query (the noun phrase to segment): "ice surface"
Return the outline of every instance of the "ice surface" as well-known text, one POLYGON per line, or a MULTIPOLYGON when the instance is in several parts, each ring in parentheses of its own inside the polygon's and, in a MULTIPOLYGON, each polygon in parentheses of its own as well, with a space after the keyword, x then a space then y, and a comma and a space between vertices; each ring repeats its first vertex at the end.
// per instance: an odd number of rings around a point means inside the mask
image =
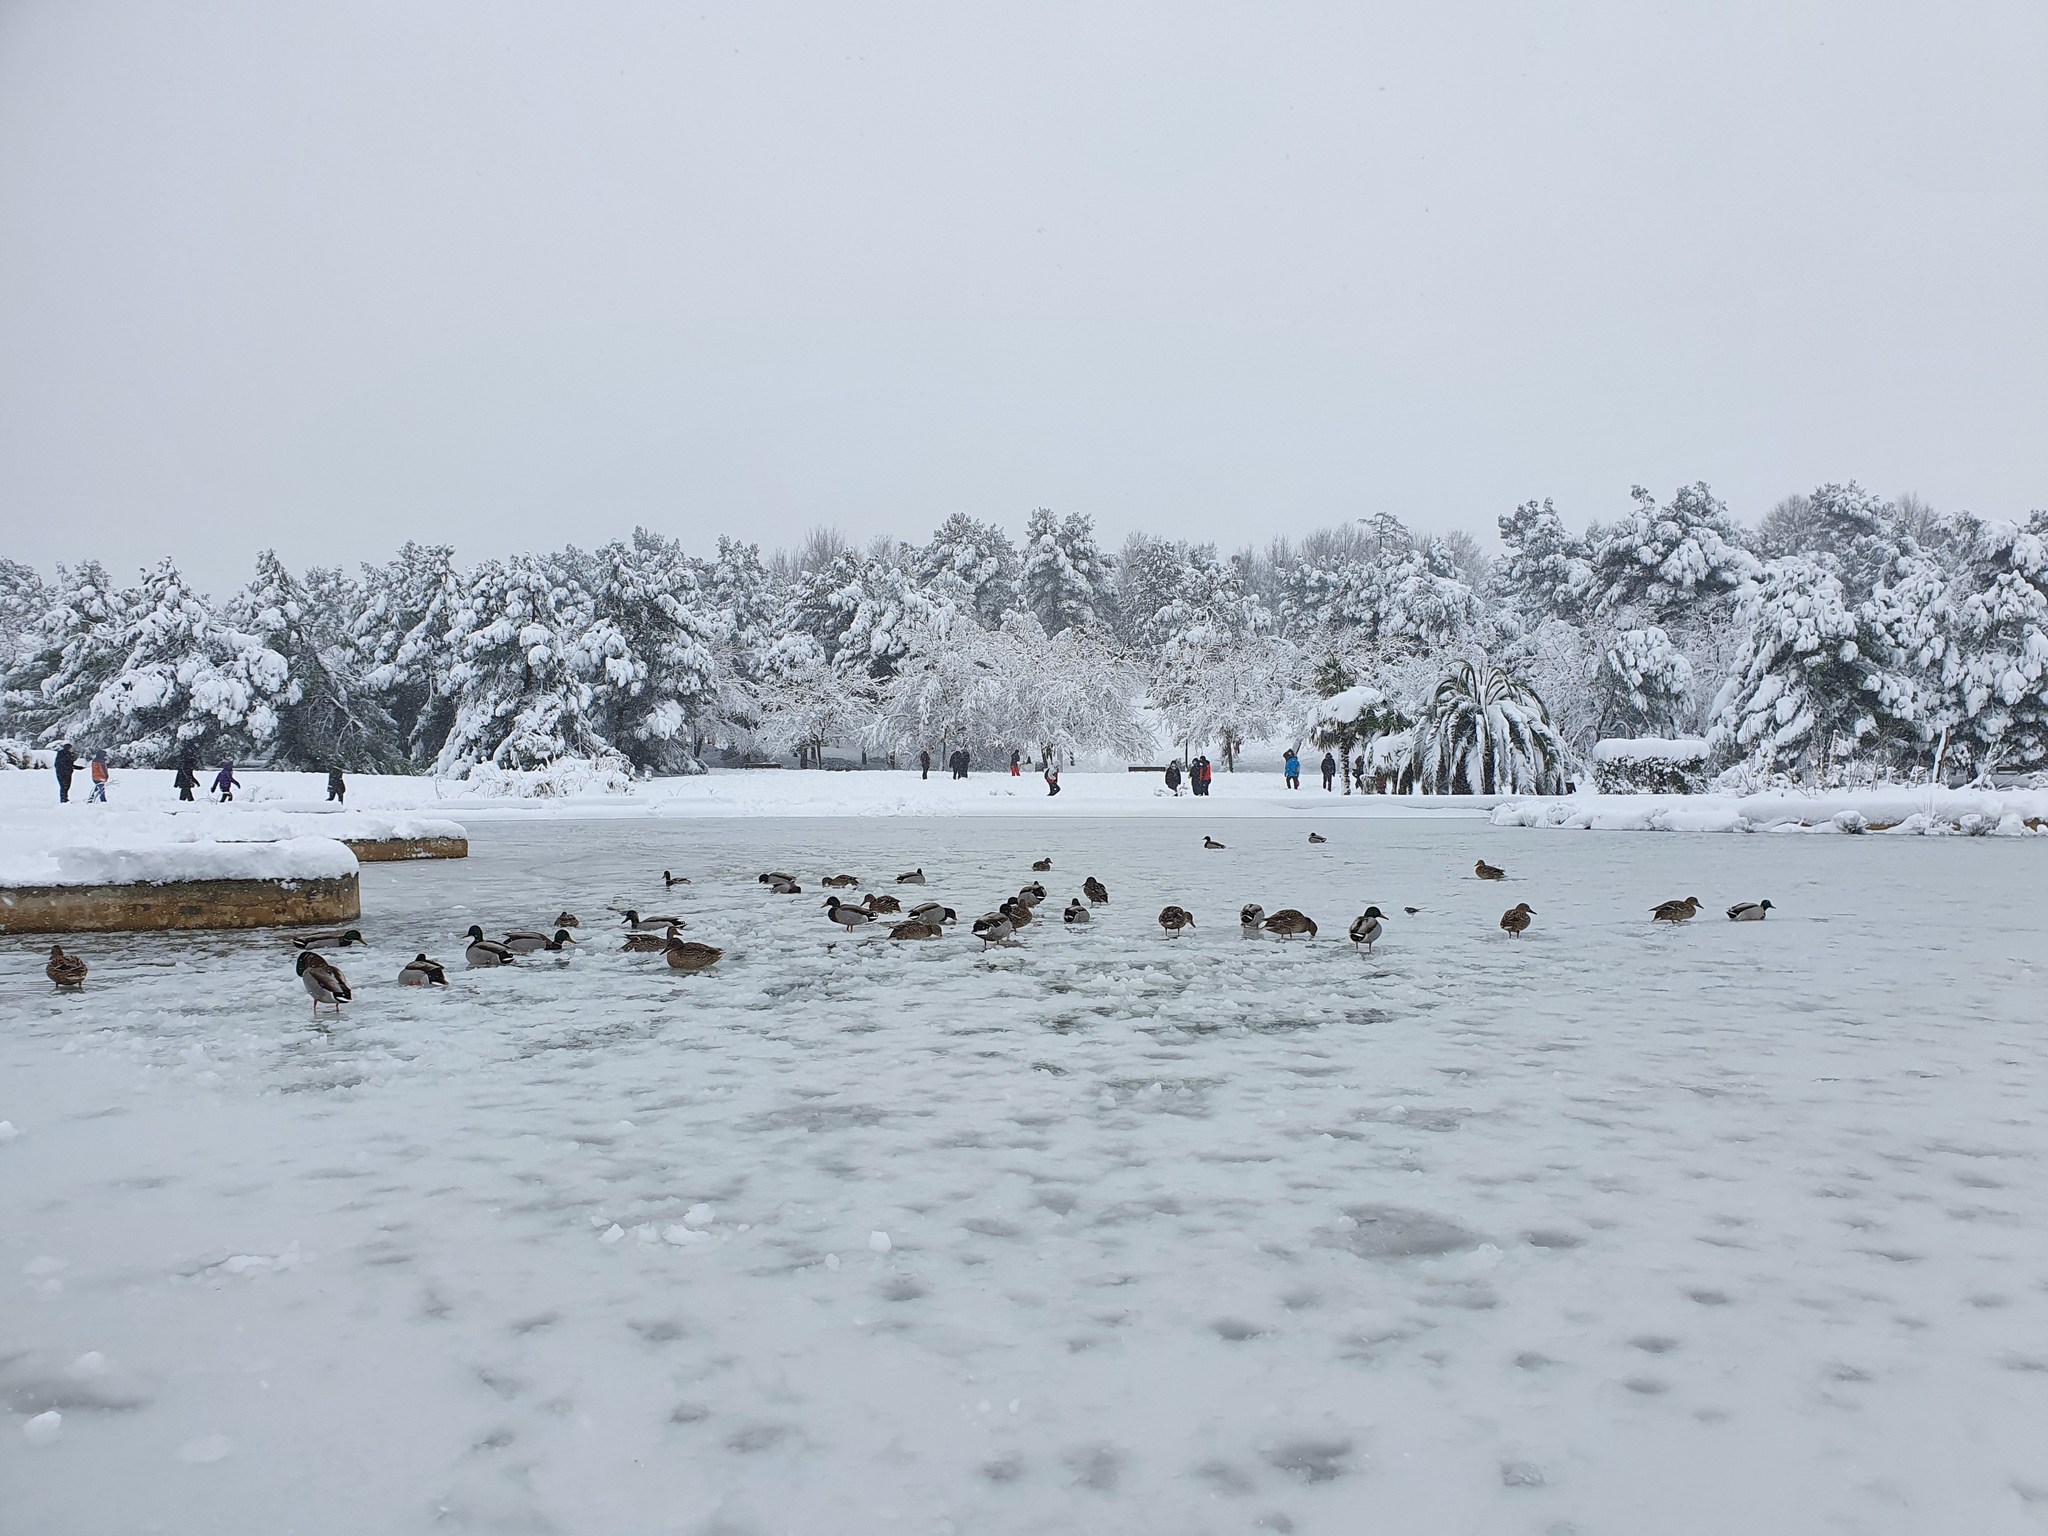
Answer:
POLYGON ((29 940, 0 940, 0 1114, 33 1131, 0 1147, 0 1407, 18 1424, 61 1413, 56 1442, 0 1434, 0 1525, 25 1531, 1042 1532, 2023 1532, 2048 1513, 2048 1154, 2040 1066, 2045 893, 2038 841, 1868 836, 1581 838, 1491 828, 1482 817, 1329 819, 1318 847, 1279 809, 1200 850, 1213 808, 1186 799, 1126 820, 485 818, 465 862, 369 866, 361 876, 368 949, 335 953, 358 1000, 314 1027, 281 934, 95 936, 86 991, 56 995, 29 940), (1037 922, 1011 947, 851 936, 754 881, 761 869, 856 872, 872 887, 917 864, 963 919, 1013 890, 1049 855, 1049 910, 1091 873, 1113 892, 1087 928, 1037 922), (566 906, 584 918, 580 950, 403 990, 396 967, 418 950, 455 959, 464 927, 534 926, 566 906), (615 909, 660 901, 727 957, 698 976, 617 950, 615 909), (1230 918, 1248 900, 1316 916, 1323 940, 1248 944, 1230 918), (1369 902, 1394 915, 1373 957, 1332 936, 1369 902), (1708 911, 1685 928, 1651 927, 1654 902, 1697 893, 1708 911), (1499 933, 1499 911, 1524 899, 1539 913, 1525 940, 1499 933), (1169 942, 1154 918, 1172 900, 1202 925, 1169 942), (1719 909, 1768 895, 1766 923, 1728 924, 1719 909), (1509 871, 1502 887, 1469 877, 1480 855, 1509 871))

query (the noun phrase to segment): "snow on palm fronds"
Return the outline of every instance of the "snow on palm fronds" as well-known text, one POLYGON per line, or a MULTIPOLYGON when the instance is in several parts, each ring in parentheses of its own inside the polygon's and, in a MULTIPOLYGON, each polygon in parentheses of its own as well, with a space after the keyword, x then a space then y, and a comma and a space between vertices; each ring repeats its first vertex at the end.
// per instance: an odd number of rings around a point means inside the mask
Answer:
POLYGON ((1413 764, 1416 783, 1428 793, 1558 792, 1563 788, 1562 745, 1550 725, 1542 701, 1521 675, 1502 667, 1464 662, 1437 686, 1415 727, 1413 764))

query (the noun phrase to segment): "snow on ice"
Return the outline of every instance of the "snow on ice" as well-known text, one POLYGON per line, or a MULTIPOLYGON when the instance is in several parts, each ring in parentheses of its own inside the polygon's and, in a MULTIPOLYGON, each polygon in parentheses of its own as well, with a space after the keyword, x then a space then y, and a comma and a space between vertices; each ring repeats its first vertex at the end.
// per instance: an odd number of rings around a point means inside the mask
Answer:
MULTIPOLYGON (((2023 1532, 2048 1511, 2048 1179, 2039 1048, 2045 896, 2034 840, 1877 836, 1560 838, 1490 826, 1482 806, 1434 810, 1223 781, 1213 802, 1161 799, 1134 776, 1072 775, 1085 814, 989 778, 759 774, 471 818, 469 860, 363 869, 365 949, 335 952, 356 1001, 312 1025, 279 933, 95 936, 83 994, 53 993, 36 944, 0 939, 0 1115, 33 1132, 0 1144, 0 1403, 20 1429, 0 1437, 7 1523, 24 1530, 1228 1532, 2023 1532), (877 885, 916 865, 963 922, 1020 886, 1048 856, 1049 911, 1092 873, 1112 891, 1087 927, 1041 922, 985 954, 963 933, 916 945, 828 924, 810 888, 838 869, 877 885), (618 949, 617 912, 658 900, 726 956, 697 976, 618 949), (490 971, 460 968, 461 931, 531 925, 578 911, 581 946, 490 971), (1317 941, 1246 941, 1232 918, 1247 900, 1315 916, 1317 941), (456 962, 448 989, 400 989, 396 968, 419 950, 456 962), (1370 958, 1340 937, 1369 902, 1393 916, 1370 958), (1683 928, 1650 924, 1656 901, 1697 893, 1707 911, 1683 928), (955 814, 825 818, 926 795, 955 814), (805 896, 777 897, 754 878, 769 867, 804 873, 805 896), (1499 932, 1500 909, 1526 899, 1538 914, 1523 940, 1499 932), (1153 919, 1172 900, 1200 925, 1170 942, 1153 919), (1767 922, 1729 924, 1721 907, 1769 896, 1767 922), (1199 845, 1228 816, 1227 852, 1199 845)), ((362 780, 373 809, 403 782, 362 780)))

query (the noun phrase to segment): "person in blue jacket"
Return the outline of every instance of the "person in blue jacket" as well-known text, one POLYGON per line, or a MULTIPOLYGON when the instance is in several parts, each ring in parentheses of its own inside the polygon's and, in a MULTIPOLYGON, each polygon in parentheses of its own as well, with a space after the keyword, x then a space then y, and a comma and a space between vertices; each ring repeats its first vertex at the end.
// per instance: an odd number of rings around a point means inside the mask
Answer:
POLYGON ((1290 748, 1284 759, 1284 770, 1287 788, 1300 789, 1300 760, 1296 752, 1290 748))

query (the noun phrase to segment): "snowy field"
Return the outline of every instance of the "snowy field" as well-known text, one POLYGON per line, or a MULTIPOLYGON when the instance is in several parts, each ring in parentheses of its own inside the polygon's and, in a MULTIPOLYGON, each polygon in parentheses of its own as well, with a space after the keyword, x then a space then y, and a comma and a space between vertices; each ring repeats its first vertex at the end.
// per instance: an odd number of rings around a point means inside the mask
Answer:
POLYGON ((1552 835, 1489 826, 1481 814, 1356 818, 1312 790, 1313 810, 1240 819, 1219 795, 1124 819, 655 817, 472 816, 469 860, 362 870, 367 952, 336 952, 358 1001, 315 1030, 280 935, 94 936, 87 992, 53 996, 36 940, 0 939, 0 1373, 0 1532, 1056 1532, 2003 1533, 2048 1527, 2048 1147, 2039 1064, 2048 886, 2032 839, 1552 835), (828 927, 818 877, 845 869, 873 883, 918 864, 965 921, 1026 880, 1034 857, 1054 858, 1045 922, 987 955, 964 933, 914 946, 828 927), (565 906, 583 915, 586 948, 417 993, 392 980, 416 949, 460 964, 462 928, 542 924, 565 906), (726 960, 694 978, 618 950, 607 907, 679 911, 726 960), (1302 907, 1324 924, 1314 943, 1245 942, 1237 907, 1302 907), (1056 910, 1091 872, 1114 896, 1088 929, 1062 929, 1056 910), (1394 915, 1378 955, 1355 955, 1342 928, 1369 901, 1394 915), (1687 929, 1651 928, 1653 902, 1696 893, 1708 911, 1687 929), (1167 900, 1189 906, 1200 926, 1169 942, 1153 920, 1167 900), (1525 941, 1502 936, 1497 915, 1522 899, 1539 913, 1525 941), (802 898, 772 897, 753 876, 780 866, 804 878, 802 898), (1771 921, 1730 925, 1720 908, 1768 895, 1771 921), (1503 886, 1469 877, 1478 855, 1509 868, 1503 886))

